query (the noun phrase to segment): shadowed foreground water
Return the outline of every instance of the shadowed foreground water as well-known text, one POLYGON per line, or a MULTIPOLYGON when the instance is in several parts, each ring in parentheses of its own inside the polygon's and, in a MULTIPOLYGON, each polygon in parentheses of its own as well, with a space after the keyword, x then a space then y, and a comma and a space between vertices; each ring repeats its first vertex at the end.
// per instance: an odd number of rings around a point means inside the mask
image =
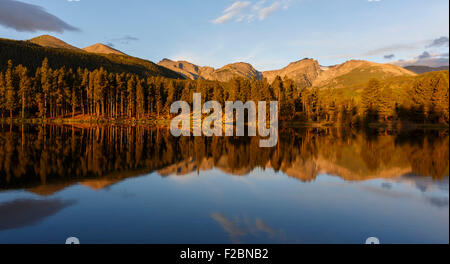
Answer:
POLYGON ((370 236, 378 237, 382 243, 449 243, 449 140, 448 131, 412 131, 408 132, 376 131, 367 132, 335 129, 285 129, 280 132, 279 144, 273 148, 259 148, 259 139, 221 137, 173 138, 168 130, 142 127, 105 127, 37 126, 4 126, 0 128, 0 243, 64 243, 68 236, 78 237, 82 243, 362 243, 370 236))

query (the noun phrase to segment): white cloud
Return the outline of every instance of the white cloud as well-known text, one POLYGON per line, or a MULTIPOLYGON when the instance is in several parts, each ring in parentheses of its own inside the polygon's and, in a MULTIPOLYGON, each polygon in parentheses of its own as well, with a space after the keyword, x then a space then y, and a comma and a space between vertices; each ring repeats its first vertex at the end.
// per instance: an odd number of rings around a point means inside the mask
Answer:
POLYGON ((291 1, 291 0, 260 0, 256 2, 242 1, 237 1, 223 11, 223 15, 219 17, 212 21, 215 24, 222 24, 227 22, 236 17, 235 22, 242 22, 244 21, 251 22, 257 17, 260 21, 264 20, 268 17, 274 12, 280 9, 287 10, 291 1))
POLYGON ((218 24, 222 24, 237 16, 238 15, 245 9, 249 6, 251 5, 251 3, 247 1, 238 1, 236 2, 235 2, 229 7, 223 11, 224 15, 221 16, 214 20, 213 23, 218 24))
POLYGON ((252 8, 254 11, 258 11, 263 8, 264 4, 268 1, 266 0, 261 0, 259 1, 255 4, 252 6, 252 8))
POLYGON ((259 11, 259 20, 261 20, 261 21, 265 19, 271 14, 275 11, 279 9, 281 5, 280 2, 274 2, 273 4, 267 7, 263 8, 259 11))

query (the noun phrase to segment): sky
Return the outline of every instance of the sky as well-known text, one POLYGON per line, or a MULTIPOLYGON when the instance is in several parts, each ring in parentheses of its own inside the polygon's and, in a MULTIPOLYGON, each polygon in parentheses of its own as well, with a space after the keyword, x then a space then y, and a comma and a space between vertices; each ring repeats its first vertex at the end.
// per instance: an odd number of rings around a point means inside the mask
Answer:
POLYGON ((322 66, 335 65, 350 59, 362 59, 382 63, 393 63, 403 65, 417 64, 433 66, 448 65, 449 57, 449 4, 447 0, 246 0, 240 1, 226 0, 21 0, 0 0, 0 38, 25 40, 43 34, 49 34, 59 38, 70 44, 81 48, 97 43, 105 43, 130 55, 157 62, 164 58, 189 61, 198 65, 218 68, 233 62, 249 62, 259 71, 278 69, 303 58, 315 58, 322 66))

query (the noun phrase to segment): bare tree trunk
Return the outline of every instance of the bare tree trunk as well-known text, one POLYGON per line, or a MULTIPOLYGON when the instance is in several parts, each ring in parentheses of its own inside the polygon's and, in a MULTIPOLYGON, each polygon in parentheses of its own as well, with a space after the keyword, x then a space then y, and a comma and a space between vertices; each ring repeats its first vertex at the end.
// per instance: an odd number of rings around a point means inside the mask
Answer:
POLYGON ((22 94, 22 119, 24 119, 25 105, 25 96, 26 95, 22 94))

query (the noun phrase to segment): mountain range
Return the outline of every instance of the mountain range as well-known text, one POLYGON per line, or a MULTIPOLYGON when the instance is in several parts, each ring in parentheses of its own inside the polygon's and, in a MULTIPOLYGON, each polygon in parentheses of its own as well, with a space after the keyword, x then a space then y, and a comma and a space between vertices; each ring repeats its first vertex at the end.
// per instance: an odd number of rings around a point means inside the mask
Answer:
POLYGON ((371 78, 385 79, 398 76, 414 76, 416 73, 398 66, 390 64, 381 64, 367 61, 357 60, 351 60, 338 65, 328 67, 319 65, 317 60, 307 58, 291 63, 282 69, 259 72, 250 64, 243 62, 229 64, 217 69, 210 67, 199 66, 186 61, 173 61, 168 59, 164 59, 157 64, 179 73, 188 79, 203 79, 208 80, 227 81, 235 77, 240 77, 248 79, 255 79, 259 80, 265 77, 270 84, 278 75, 282 78, 286 77, 292 80, 302 87, 325 87, 332 86, 336 88, 362 84, 367 82, 371 78))
POLYGON ((241 77, 245 78, 250 79, 254 78, 258 80, 262 79, 262 74, 256 70, 253 66, 248 63, 243 62, 239 62, 226 65, 219 69, 215 69, 211 67, 205 66, 199 66, 189 62, 185 61, 174 61, 167 59, 163 59, 157 64, 177 72, 187 78, 195 80, 196 79, 214 80, 226 82, 235 77, 241 77))
POLYGON ((438 70, 445 70, 445 68, 438 69, 424 66, 406 66, 405 68, 391 64, 383 64, 360 60, 351 60, 338 65, 330 66, 321 66, 317 60, 307 58, 290 63, 286 67, 279 69, 261 72, 255 69, 251 64, 244 62, 238 62, 229 64, 217 69, 207 66, 200 66, 187 61, 175 61, 168 59, 164 59, 156 64, 152 62, 138 58, 132 57, 122 52, 107 45, 99 43, 81 49, 73 46, 55 37, 47 35, 43 35, 23 42, 34 44, 44 48, 55 49, 74 52, 82 57, 93 56, 106 58, 110 60, 105 67, 108 68, 108 63, 127 64, 126 67, 139 66, 138 73, 146 73, 151 76, 162 76, 171 78, 200 79, 226 82, 236 77, 260 80, 264 78, 271 82, 278 76, 291 79, 301 87, 332 87, 337 88, 342 87, 357 86, 367 82, 370 78, 385 79, 400 76, 412 76, 426 72, 438 70), (125 63, 128 59, 131 62, 125 63))

